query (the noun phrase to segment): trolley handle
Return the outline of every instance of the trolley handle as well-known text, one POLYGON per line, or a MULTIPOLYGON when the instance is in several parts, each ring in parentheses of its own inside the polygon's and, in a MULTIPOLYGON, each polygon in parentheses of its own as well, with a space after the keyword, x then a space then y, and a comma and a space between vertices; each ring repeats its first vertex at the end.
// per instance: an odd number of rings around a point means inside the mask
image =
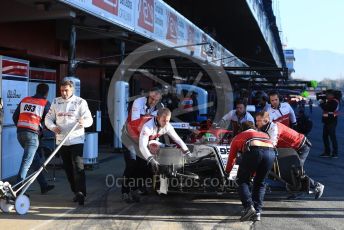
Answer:
POLYGON ((43 165, 44 169, 45 167, 56 154, 66 141, 69 137, 79 124, 77 121, 76 123, 68 133, 59 144, 56 148, 46 160, 43 165))
POLYGON ((46 160, 43 164, 38 170, 28 177, 13 187, 15 187, 19 184, 23 183, 15 192, 10 186, 10 190, 13 196, 16 197, 17 197, 17 192, 20 191, 20 194, 18 195, 23 195, 31 184, 33 183, 38 176, 56 154, 66 141, 74 130, 76 129, 76 127, 80 125, 79 122, 76 122, 76 123, 67 134, 48 158, 46 160))

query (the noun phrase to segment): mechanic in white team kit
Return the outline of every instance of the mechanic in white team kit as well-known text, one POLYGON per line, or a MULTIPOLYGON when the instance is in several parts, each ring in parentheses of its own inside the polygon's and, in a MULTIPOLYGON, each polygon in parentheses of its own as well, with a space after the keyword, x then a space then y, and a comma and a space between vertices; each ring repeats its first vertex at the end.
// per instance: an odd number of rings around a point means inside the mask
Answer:
POLYGON ((153 87, 153 88, 149 90, 149 92, 148 97, 140 97, 134 100, 130 113, 130 116, 128 116, 128 121, 133 121, 138 119, 142 116, 145 115, 149 115, 156 116, 157 112, 159 108, 163 107, 163 104, 159 101, 161 101, 162 95, 161 89, 157 87, 153 87))
POLYGON ((90 127, 93 123, 93 119, 87 103, 85 100, 73 94, 74 90, 74 85, 72 81, 66 80, 61 83, 60 88, 61 96, 54 99, 48 113, 45 118, 45 126, 56 134, 56 144, 58 145, 77 122, 79 125, 71 134, 59 151, 59 153, 63 161, 64 168, 71 188, 75 195, 73 201, 83 205, 86 194, 86 185, 83 158, 83 150, 85 135, 85 127, 90 127))
POLYGON ((149 141, 154 140, 158 140, 159 137, 165 134, 167 134, 177 145, 181 147, 183 153, 190 157, 191 153, 186 145, 182 139, 178 135, 171 124, 170 125, 171 111, 167 108, 162 108, 158 110, 157 117, 149 120, 144 124, 140 133, 139 140, 139 145, 140 151, 144 159, 146 159, 148 164, 152 167, 153 172, 157 172, 158 168, 158 163, 153 157, 148 147, 149 141))
POLYGON ((273 91, 268 94, 269 96, 270 105, 266 111, 269 113, 270 119, 273 122, 279 122, 291 128, 296 128, 297 124, 295 113, 291 106, 287 102, 283 102, 281 103, 279 98, 279 94, 277 91, 273 91))
POLYGON ((121 190, 122 194, 122 198, 125 202, 129 203, 134 201, 138 202, 139 198, 138 193, 143 194, 147 193, 144 183, 137 186, 127 186, 133 180, 130 178, 141 178, 145 179, 151 176, 151 173, 146 164, 146 161, 140 157, 136 157, 139 155, 138 138, 143 124, 148 120, 157 115, 157 112, 159 108, 163 107, 163 105, 160 101, 162 96, 161 91, 158 87, 154 87, 148 91, 148 97, 140 97, 134 100, 133 104, 129 109, 129 114, 125 124, 124 125, 122 131, 121 140, 125 147, 128 151, 124 151, 125 170, 124 168, 123 177, 124 177, 121 190))
POLYGON ((247 122, 249 122, 253 124, 255 123, 254 119, 250 113, 246 111, 246 105, 245 101, 239 98, 240 99, 237 99, 235 103, 236 109, 231 111, 225 115, 223 117, 220 121, 218 125, 218 126, 223 127, 228 123, 226 122, 230 122, 233 132, 233 136, 237 135, 239 132, 242 123, 247 122))
MULTIPOLYGON (((149 142, 153 140, 158 140, 159 137, 165 134, 172 138, 176 144, 180 146, 184 154, 191 158, 191 154, 186 145, 178 135, 170 123, 171 113, 168 108, 160 108, 157 113, 157 117, 148 117, 146 116, 141 119, 139 124, 133 128, 133 133, 139 133, 139 135, 133 135, 131 136, 133 147, 134 148, 129 150, 136 153, 135 158, 140 160, 144 160, 145 163, 149 165, 153 172, 156 173, 159 167, 159 163, 154 159, 150 148, 149 147, 149 142)), ((139 196, 137 196, 137 179, 141 176, 141 172, 137 164, 134 163, 138 161, 129 161, 127 167, 131 169, 126 172, 128 177, 124 179, 129 182, 122 185, 122 189, 129 190, 128 194, 122 192, 122 199, 127 203, 140 201, 139 196), (132 173, 127 173, 129 171, 132 173)))

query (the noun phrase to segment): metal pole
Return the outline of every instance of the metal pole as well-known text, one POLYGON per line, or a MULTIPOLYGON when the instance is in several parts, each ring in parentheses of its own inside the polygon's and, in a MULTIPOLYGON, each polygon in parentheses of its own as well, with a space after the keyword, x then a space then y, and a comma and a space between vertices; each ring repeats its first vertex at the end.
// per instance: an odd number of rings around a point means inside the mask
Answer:
MULTIPOLYGON (((116 136, 116 132, 114 132, 114 146, 115 150, 121 151, 123 147, 120 136, 116 136)), ((125 56, 125 41, 123 41, 121 40, 119 44, 120 54, 120 63, 124 62, 125 56)), ((122 126, 121 128, 119 122, 118 118, 114 117, 114 121, 117 122, 119 130, 117 130, 117 133, 120 134, 121 132, 122 126)), ((125 74, 124 70, 121 70, 120 73, 120 80, 122 81, 124 78, 124 74, 125 74)), ((115 94, 114 96, 113 94, 114 100, 114 102, 117 103, 115 94)), ((126 96, 124 95, 123 99, 125 100, 129 100, 124 98, 126 96)), ((117 112, 113 113, 116 114, 116 113, 117 112)))
POLYGON ((122 62, 124 60, 125 56, 125 42, 124 41, 120 41, 120 62, 122 62))
POLYGON ((74 24, 72 24, 70 30, 69 50, 68 57, 68 76, 75 76, 77 65, 77 63, 75 59, 76 49, 76 28, 74 24))

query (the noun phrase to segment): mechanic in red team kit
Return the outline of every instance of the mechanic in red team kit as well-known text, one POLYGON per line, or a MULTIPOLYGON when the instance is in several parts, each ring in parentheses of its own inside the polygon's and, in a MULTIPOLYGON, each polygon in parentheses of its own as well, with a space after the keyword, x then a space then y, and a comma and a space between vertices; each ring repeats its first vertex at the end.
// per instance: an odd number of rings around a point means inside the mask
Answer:
POLYGON ((239 194, 244 210, 240 219, 240 221, 249 221, 247 220, 259 221, 260 219, 265 193, 265 185, 264 181, 273 165, 276 155, 272 142, 267 134, 256 130, 253 124, 249 122, 244 122, 241 127, 241 133, 234 137, 232 141, 226 169, 226 173, 230 173, 235 163, 238 152, 240 152, 242 156, 242 160, 239 164, 239 168, 237 176, 238 178, 237 182, 239 186, 239 194), (250 182, 251 176, 255 173, 253 184, 252 192, 250 192, 250 182))
MULTIPOLYGON (((270 122, 269 113, 263 111, 256 114, 256 122, 257 126, 261 131, 266 132, 269 136, 273 144, 277 148, 292 148, 298 153, 300 160, 301 165, 303 169, 303 167, 312 145, 305 135, 299 133, 283 124, 279 122, 273 123, 275 122, 270 122)), ((324 189, 324 185, 309 178, 310 184, 310 188, 314 190, 315 196, 315 200, 321 197, 323 193, 324 189)))

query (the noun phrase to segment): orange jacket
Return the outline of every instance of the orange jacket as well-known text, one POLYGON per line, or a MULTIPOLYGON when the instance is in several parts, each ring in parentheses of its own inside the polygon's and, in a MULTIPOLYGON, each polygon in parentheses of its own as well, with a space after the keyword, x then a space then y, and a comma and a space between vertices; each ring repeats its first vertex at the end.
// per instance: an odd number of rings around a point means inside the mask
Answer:
POLYGON ((17 125, 18 128, 27 129, 37 132, 41 131, 40 130, 40 127, 41 121, 43 117, 45 106, 46 106, 48 102, 46 99, 31 97, 26 97, 21 101, 20 106, 20 111, 18 120, 17 125))

